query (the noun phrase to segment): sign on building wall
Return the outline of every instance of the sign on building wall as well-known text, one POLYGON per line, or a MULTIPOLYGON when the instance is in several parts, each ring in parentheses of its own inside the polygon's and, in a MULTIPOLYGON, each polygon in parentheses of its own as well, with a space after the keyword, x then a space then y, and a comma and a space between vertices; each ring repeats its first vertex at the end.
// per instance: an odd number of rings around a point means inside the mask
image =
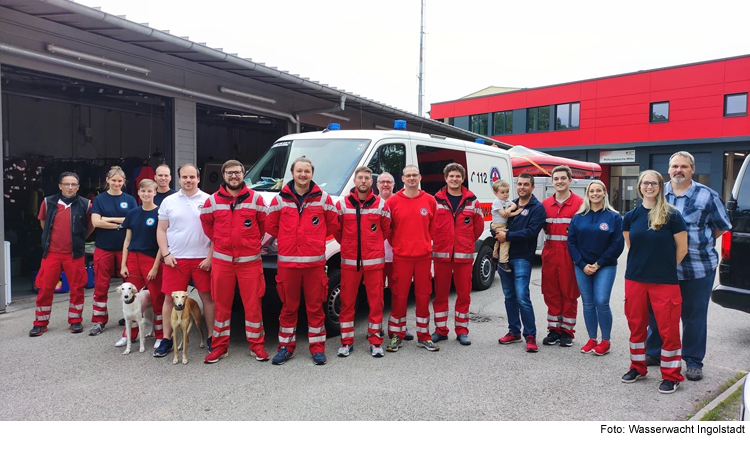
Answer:
POLYGON ((600 151, 600 157, 599 164, 605 164, 630 163, 635 162, 635 150, 619 150, 615 151, 600 151))

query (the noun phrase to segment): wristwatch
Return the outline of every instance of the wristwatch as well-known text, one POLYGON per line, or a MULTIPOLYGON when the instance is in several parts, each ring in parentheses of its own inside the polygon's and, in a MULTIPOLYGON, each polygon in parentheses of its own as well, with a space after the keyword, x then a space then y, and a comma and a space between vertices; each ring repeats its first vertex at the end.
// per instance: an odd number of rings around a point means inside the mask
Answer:
POLYGON ((122 227, 121 224, 120 225, 118 222, 117 227, 116 229, 119 231, 122 227))

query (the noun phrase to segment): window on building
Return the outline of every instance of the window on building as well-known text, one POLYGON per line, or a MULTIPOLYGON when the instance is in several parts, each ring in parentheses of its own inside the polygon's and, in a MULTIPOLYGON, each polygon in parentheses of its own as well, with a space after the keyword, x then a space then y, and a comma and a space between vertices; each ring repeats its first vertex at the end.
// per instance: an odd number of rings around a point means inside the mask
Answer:
POLYGON ((530 108, 527 111, 527 132, 546 131, 550 130, 550 114, 551 106, 546 106, 542 107, 530 108))
POLYGON ((650 122, 654 123, 659 122, 667 122, 669 119, 669 102, 659 102, 657 103, 651 103, 650 108, 650 122))
POLYGON ((513 111, 505 111, 501 112, 497 112, 493 114, 493 131, 492 135, 509 134, 513 133, 513 111))
POLYGON ((470 121, 469 120, 469 116, 461 116, 453 118, 453 123, 450 123, 454 126, 461 129, 468 130, 470 129, 469 125, 470 121))
POLYGON ((735 94, 725 95, 724 102, 724 117, 735 116, 743 116, 747 115, 748 97, 748 93, 742 93, 740 94, 735 94))
POLYGON ((577 128, 579 127, 580 117, 580 103, 570 103, 566 104, 561 104, 556 106, 556 116, 555 129, 557 130, 577 128))
POLYGON ((482 114, 478 115, 474 115, 470 116, 470 131, 482 135, 487 136, 489 128, 489 114, 482 114))

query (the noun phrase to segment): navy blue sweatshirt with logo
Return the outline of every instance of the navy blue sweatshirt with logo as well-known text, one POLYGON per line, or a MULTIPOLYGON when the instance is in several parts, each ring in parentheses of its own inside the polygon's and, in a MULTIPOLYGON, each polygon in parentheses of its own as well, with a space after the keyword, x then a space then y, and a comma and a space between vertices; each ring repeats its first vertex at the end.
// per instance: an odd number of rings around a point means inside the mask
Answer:
POLYGON ((617 265, 617 260, 624 248, 624 240, 622 232, 623 219, 618 212, 603 208, 598 211, 589 211, 586 215, 576 214, 569 225, 568 234, 568 245, 569 253, 575 265, 582 269, 588 264, 598 263, 599 266, 617 265))

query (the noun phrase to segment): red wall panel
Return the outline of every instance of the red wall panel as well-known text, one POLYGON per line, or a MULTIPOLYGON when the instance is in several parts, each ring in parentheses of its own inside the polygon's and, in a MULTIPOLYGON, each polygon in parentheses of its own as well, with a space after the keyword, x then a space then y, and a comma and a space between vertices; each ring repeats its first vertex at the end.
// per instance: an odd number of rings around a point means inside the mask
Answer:
POLYGON ((724 81, 728 83, 738 81, 750 80, 750 58, 739 58, 737 59, 729 60, 725 61, 725 74, 724 81))

